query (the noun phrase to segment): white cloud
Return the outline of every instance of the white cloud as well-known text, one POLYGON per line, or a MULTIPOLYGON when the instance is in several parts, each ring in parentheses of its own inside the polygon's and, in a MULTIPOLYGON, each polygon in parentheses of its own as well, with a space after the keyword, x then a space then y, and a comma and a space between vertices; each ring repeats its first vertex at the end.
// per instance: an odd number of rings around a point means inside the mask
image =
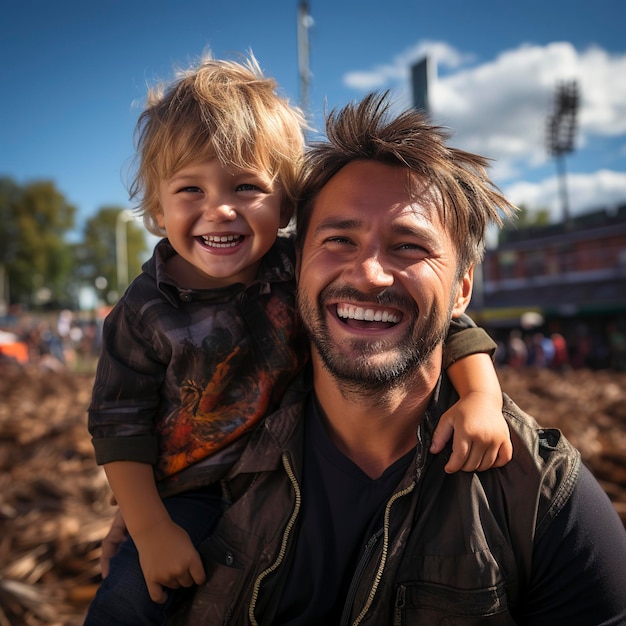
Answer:
MULTIPOLYGON (((557 220, 561 212, 557 177, 551 177, 540 183, 516 182, 523 176, 536 179, 536 174, 551 158, 546 148, 546 127, 548 116, 552 114, 557 86, 564 81, 577 80, 580 94, 576 148, 578 153, 591 143, 613 138, 619 141, 626 133, 626 53, 612 54, 596 46, 580 51, 568 42, 557 42, 542 46, 526 44, 501 53, 493 60, 477 63, 472 56, 461 52, 444 42, 422 41, 394 57, 389 64, 377 66, 371 70, 350 73, 343 78, 348 86, 361 90, 391 88, 400 107, 410 106, 410 66, 428 54, 436 60, 440 75, 430 90, 434 121, 451 129, 455 146, 493 158, 492 177, 515 196, 514 200, 535 208, 549 208, 557 220), (536 170, 533 178, 528 175, 529 170, 536 170)), ((626 200, 626 174, 606 170, 590 174, 570 174, 567 181, 572 214, 626 200)), ((619 149, 613 148, 615 158, 620 158, 619 149)))
POLYGON ((346 74, 343 79, 345 85, 356 90, 365 91, 383 89, 401 81, 408 94, 408 84, 411 66, 417 61, 428 55, 434 56, 437 60, 439 66, 455 69, 474 60, 473 55, 463 54, 445 42, 421 41, 412 47, 395 56, 390 63, 378 65, 367 71, 353 71, 346 74))
POLYGON ((545 140, 547 118, 552 113, 557 85, 564 81, 577 80, 581 96, 578 120, 577 146, 584 146, 592 135, 615 136, 626 133, 626 54, 612 56, 596 47, 579 53, 570 43, 553 43, 546 46, 525 45, 513 50, 503 52, 494 60, 440 79, 434 88, 433 101, 434 115, 438 121, 452 127, 460 145, 470 150, 486 154, 502 163, 502 171, 514 174, 518 166, 536 166, 548 159, 545 140))
MULTIPOLYGON (((566 186, 570 216, 574 216, 594 210, 605 209, 611 210, 626 202, 626 173, 607 170, 600 170, 587 174, 573 174, 568 176, 566 180, 566 186)), ((507 196, 517 205, 524 205, 532 209, 549 209, 552 221, 560 221, 563 217, 563 206, 559 184, 559 179, 555 176, 544 180, 539 183, 517 182, 507 186, 503 190, 507 196)))

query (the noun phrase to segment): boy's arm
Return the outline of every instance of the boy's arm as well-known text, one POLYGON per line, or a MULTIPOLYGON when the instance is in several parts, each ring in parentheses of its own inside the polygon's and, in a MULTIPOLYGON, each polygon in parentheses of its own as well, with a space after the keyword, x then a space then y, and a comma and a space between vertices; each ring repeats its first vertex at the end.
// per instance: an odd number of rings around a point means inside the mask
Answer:
POLYGON ((104 469, 128 531, 138 550, 141 566, 151 599, 158 603, 166 602, 167 596, 163 587, 175 588, 187 587, 204 582, 205 576, 203 567, 199 556, 185 531, 172 521, 159 495, 154 478, 153 469, 150 464, 131 461, 115 461, 104 464, 104 469))
POLYGON ((507 424, 502 415, 502 398, 500 385, 490 356, 494 353, 496 345, 483 329, 476 327, 469 317, 464 315, 458 320, 454 320, 444 346, 444 366, 460 397, 459 401, 443 414, 433 435, 432 453, 440 452, 454 431, 453 452, 445 468, 450 474, 461 469, 465 471, 481 471, 506 464, 512 458, 512 446, 507 424))
POLYGON ((449 366, 461 359, 470 355, 478 353, 485 353, 494 358, 497 345, 484 329, 477 326, 469 316, 464 314, 457 318, 452 319, 444 344, 443 365, 444 369, 448 370, 449 366))

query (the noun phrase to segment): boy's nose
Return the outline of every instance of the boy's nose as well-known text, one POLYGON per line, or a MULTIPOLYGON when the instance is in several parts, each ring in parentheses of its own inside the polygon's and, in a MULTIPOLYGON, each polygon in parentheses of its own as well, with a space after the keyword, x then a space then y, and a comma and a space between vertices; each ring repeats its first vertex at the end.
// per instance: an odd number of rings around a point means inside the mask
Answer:
POLYGON ((237 214, 233 207, 227 203, 208 203, 204 213, 204 216, 207 221, 217 222, 224 221, 231 221, 235 219, 237 214))

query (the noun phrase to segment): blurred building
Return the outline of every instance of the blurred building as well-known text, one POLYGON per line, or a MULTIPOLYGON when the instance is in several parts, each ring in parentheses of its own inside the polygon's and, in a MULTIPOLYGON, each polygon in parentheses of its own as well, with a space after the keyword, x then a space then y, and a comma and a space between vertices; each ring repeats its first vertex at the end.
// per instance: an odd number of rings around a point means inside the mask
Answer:
POLYGON ((487 251, 481 272, 476 281, 473 302, 469 312, 476 321, 498 337, 515 328, 524 328, 523 319, 529 319, 536 328, 545 332, 560 332, 570 339, 584 334, 595 337, 596 343, 605 340, 610 328, 616 325, 626 331, 626 203, 612 211, 602 210, 571 218, 567 224, 562 223, 524 229, 502 231, 497 248, 487 251))
POLYGON ((483 305, 485 309, 498 309, 491 314, 500 318, 508 316, 507 309, 528 308, 540 309, 547 315, 565 316, 626 311, 626 203, 613 213, 599 211, 571 219, 569 229, 562 224, 553 224, 545 227, 522 230, 508 230, 503 232, 497 249, 487 251, 483 265, 483 305))

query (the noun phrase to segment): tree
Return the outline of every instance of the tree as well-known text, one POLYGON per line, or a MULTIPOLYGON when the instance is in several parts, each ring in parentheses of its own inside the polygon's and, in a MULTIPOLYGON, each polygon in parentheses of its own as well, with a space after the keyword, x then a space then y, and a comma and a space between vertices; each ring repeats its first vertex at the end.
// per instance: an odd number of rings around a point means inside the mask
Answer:
MULTIPOLYGON (((118 286, 116 226, 119 214, 126 209, 118 206, 104 206, 85 224, 83 242, 76 248, 77 266, 77 276, 81 283, 93 286, 98 278, 102 277, 106 280, 107 292, 119 296, 126 285, 118 286)), ((130 220, 125 225, 128 271, 128 276, 131 280, 140 273, 144 255, 147 250, 145 231, 136 220, 130 220)))
POLYGON ((550 221, 550 213, 548 209, 540 209, 532 210, 523 204, 520 204, 518 213, 517 213, 512 226, 517 229, 523 229, 541 227, 549 225, 550 221))
POLYGON ((66 234, 74 225, 75 207, 69 204, 51 181, 35 181, 21 187, 8 177, 0 180, 0 234, 1 258, 4 265, 9 286, 9 298, 12 303, 18 302, 27 306, 38 306, 50 303, 58 303, 66 306, 73 301, 71 277, 73 262, 72 248, 65 241, 66 234))
POLYGON ((4 301, 8 294, 9 277, 8 276, 8 265, 14 260, 18 248, 17 229, 17 224, 14 218, 14 212, 13 208, 16 202, 16 199, 20 192, 19 188, 10 178, 0 178, 0 303, 6 304, 4 301))
POLYGON ((504 243, 516 237, 515 232, 545 227, 550 225, 550 213, 548 209, 542 209, 532 210, 523 204, 518 205, 518 211, 512 219, 506 221, 503 229, 499 233, 498 239, 500 243, 504 243))
POLYGON ((0 264, 5 266, 9 263, 14 260, 18 249, 17 223, 15 217, 15 211, 21 191, 19 187, 14 181, 9 178, 0 178, 0 264))

